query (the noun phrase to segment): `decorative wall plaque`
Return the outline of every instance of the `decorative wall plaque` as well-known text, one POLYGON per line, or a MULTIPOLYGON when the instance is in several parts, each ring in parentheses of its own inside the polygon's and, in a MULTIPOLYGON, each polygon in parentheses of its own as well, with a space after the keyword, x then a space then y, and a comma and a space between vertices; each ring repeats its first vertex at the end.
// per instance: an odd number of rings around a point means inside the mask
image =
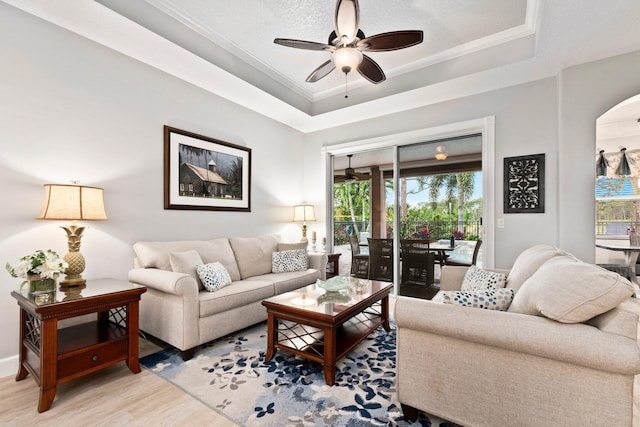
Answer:
POLYGON ((532 155, 506 158, 504 160, 504 213, 544 213, 544 187, 545 165, 545 154, 532 155))

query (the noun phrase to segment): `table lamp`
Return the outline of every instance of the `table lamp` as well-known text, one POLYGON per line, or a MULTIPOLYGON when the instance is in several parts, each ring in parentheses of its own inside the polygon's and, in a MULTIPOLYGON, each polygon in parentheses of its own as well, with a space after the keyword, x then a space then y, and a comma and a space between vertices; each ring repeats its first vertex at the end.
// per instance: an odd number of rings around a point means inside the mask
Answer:
POLYGON ((63 259, 68 263, 64 280, 60 282, 61 286, 73 286, 85 284, 87 282, 81 275, 85 268, 85 260, 80 251, 80 246, 82 234, 85 228, 77 225, 77 220, 108 220, 104 205, 103 188, 83 186, 79 185, 45 184, 45 199, 38 219, 63 220, 72 220, 72 224, 68 226, 62 226, 68 237, 68 252, 63 259))
POLYGON ((306 243, 307 239, 306 235, 307 229, 306 221, 316 221, 314 209, 314 205, 302 205, 294 206, 293 222, 302 222, 302 237, 301 241, 306 243))

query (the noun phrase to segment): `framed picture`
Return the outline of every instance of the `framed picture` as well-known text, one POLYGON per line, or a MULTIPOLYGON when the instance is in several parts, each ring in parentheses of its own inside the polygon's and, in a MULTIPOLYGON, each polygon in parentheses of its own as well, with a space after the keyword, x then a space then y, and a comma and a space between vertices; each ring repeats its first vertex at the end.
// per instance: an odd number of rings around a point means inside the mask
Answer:
POLYGON ((545 209, 545 196, 544 192, 545 182, 545 154, 532 155, 506 158, 504 160, 504 213, 544 213, 545 209))
POLYGON ((164 125, 164 209, 203 210, 250 211, 251 159, 251 149, 164 125))

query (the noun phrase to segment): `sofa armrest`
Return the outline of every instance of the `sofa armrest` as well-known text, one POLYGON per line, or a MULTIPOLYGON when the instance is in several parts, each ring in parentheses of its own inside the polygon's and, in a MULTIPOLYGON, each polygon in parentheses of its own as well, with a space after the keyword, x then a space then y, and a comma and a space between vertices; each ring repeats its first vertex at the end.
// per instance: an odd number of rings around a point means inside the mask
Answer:
POLYGON ((321 280, 326 280, 326 272, 328 260, 328 255, 325 253, 309 253, 308 256, 309 264, 309 268, 315 269, 319 271, 321 280))
POLYGON ((397 297, 394 315, 399 334, 404 328, 424 333, 425 341, 414 345, 429 345, 428 338, 429 334, 448 337, 504 350, 557 360, 603 371, 624 374, 640 374, 640 350, 636 340, 615 334, 602 331, 595 327, 583 324, 564 324, 542 317, 514 313, 480 309, 437 303, 431 301, 405 297, 397 297))
POLYGON ((135 268, 129 271, 128 276, 129 281, 135 283, 169 294, 180 295, 198 294, 198 285, 194 277, 188 274, 168 271, 152 268, 135 268))

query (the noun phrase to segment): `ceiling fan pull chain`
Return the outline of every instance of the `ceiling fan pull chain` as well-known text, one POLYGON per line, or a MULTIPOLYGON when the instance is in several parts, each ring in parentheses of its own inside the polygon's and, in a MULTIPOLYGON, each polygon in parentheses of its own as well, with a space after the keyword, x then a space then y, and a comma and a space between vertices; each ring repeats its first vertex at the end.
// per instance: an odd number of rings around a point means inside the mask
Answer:
POLYGON ((348 98, 348 92, 347 83, 348 77, 348 73, 345 73, 345 93, 344 98, 348 98))

